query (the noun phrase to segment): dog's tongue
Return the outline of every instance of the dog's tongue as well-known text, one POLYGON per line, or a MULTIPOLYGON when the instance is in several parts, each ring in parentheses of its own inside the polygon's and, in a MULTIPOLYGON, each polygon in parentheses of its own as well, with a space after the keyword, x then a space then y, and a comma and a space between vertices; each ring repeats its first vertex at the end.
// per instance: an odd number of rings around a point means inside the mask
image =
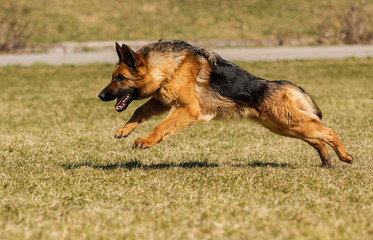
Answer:
POLYGON ((115 108, 117 111, 121 111, 125 109, 129 100, 130 100, 131 96, 132 95, 128 93, 128 94, 125 95, 117 99, 117 104, 116 102, 115 108))

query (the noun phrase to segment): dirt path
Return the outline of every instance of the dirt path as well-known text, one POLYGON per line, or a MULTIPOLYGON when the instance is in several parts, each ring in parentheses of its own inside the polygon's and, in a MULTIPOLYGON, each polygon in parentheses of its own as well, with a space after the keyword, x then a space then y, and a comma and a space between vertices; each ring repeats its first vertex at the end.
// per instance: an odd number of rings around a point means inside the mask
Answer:
MULTIPOLYGON (((373 57, 373 46, 319 46, 317 47, 287 47, 265 48, 240 48, 217 49, 214 50, 224 58, 228 60, 257 61, 269 61, 295 59, 339 59, 351 57, 362 58, 369 57, 373 57)), ((69 64, 107 63, 113 63, 117 61, 117 57, 114 49, 110 50, 105 50, 97 52, 73 53, 66 54, 62 53, 36 54, 0 55, 0 66, 9 65, 19 65, 28 66, 37 63, 41 63, 54 65, 69 64)))

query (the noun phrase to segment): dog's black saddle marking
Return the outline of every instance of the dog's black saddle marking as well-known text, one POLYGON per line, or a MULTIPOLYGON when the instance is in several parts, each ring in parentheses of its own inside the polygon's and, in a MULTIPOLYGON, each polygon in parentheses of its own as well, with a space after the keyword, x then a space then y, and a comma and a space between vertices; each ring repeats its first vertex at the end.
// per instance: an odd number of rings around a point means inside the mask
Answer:
POLYGON ((263 99, 266 93, 267 87, 267 80, 255 76, 249 73, 237 66, 221 58, 218 58, 216 64, 211 66, 212 70, 210 77, 210 87, 216 92, 225 97, 246 102, 252 107, 256 107, 263 99))

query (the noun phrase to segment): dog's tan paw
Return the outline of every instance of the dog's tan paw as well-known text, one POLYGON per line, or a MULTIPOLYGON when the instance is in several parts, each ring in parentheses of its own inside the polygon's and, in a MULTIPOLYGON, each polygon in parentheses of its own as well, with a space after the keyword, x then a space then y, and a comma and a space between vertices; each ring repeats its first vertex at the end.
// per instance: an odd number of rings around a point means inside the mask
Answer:
POLYGON ((139 138, 137 139, 136 139, 134 143, 132 148, 134 149, 135 148, 139 148, 144 149, 148 148, 153 145, 149 140, 139 138))
POLYGON ((127 126, 120 128, 119 128, 114 135, 114 138, 124 138, 130 135, 131 133, 134 129, 130 127, 125 127, 127 126))
POLYGON ((353 160, 353 157, 351 155, 347 154, 347 157, 346 157, 340 160, 342 161, 349 164, 352 164, 353 160))

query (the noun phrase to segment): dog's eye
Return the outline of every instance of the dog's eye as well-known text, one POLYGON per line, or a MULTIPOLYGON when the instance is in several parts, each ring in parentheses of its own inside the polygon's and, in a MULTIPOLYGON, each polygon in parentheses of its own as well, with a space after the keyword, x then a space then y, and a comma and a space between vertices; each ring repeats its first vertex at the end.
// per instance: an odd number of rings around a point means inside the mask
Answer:
POLYGON ((125 79, 126 79, 122 74, 118 74, 116 77, 116 81, 121 81, 125 79))

